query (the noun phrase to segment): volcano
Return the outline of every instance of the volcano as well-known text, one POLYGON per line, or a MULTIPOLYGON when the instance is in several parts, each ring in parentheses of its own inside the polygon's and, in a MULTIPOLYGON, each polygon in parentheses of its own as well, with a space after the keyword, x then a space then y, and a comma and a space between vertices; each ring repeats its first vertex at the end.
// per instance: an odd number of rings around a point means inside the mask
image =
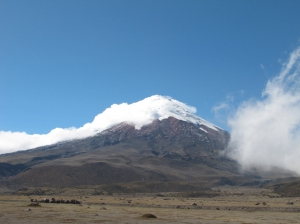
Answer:
POLYGON ((250 177, 240 174, 238 164, 234 161, 223 156, 221 152, 225 149, 230 137, 228 132, 195 115, 194 109, 180 102, 167 97, 155 96, 149 98, 144 102, 133 105, 148 116, 145 118, 140 116, 137 120, 125 120, 113 125, 104 130, 97 129, 93 123, 93 135, 84 138, 69 140, 35 148, 2 155, 0 157, 0 173, 2 184, 13 186, 40 187, 66 187, 98 185, 103 186, 114 186, 118 189, 140 192, 147 191, 173 191, 190 190, 221 185, 233 185, 256 181, 262 177, 250 177), (148 111, 145 113, 145 108, 140 108, 141 104, 146 106, 148 102, 148 111), (149 104, 150 100, 155 102, 156 109, 149 104))

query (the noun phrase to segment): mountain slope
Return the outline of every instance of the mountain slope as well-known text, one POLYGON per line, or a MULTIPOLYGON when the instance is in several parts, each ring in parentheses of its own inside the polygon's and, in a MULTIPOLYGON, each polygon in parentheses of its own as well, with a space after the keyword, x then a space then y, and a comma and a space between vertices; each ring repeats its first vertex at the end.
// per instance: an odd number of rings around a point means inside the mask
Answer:
MULTIPOLYGON (((137 192, 149 191, 153 188, 166 191, 187 190, 223 185, 259 185, 269 178, 287 177, 291 174, 281 170, 277 170, 260 174, 260 170, 255 168, 251 171, 240 173, 240 168, 237 162, 222 156, 222 152, 226 147, 230 137, 229 133, 195 115, 196 109, 171 98, 156 95, 132 104, 113 105, 102 113, 96 116, 93 122, 89 123, 78 129, 56 130, 51 134, 57 135, 61 133, 63 137, 53 138, 68 140, 27 150, 0 155, 0 185, 12 186, 41 187, 70 187, 88 185, 114 186, 113 189, 120 189, 137 192)), ((42 142, 50 136, 46 135, 42 137, 42 142)), ((34 139, 40 139, 38 134, 34 139)))
POLYGON ((219 130, 216 126, 195 115, 196 109, 183 103, 169 97, 154 95, 137 102, 129 104, 125 103, 118 104, 114 104, 96 116, 92 122, 84 124, 82 127, 77 128, 73 127, 67 128, 56 128, 45 134, 33 134, 31 135, 24 132, 0 132, 0 153, 5 153, 48 145, 55 144, 58 142, 75 140, 93 136, 107 129, 124 122, 132 125, 139 130, 143 126, 149 124, 155 120, 162 120, 171 116, 180 120, 185 121, 199 125, 204 125, 214 130, 219 130))
POLYGON ((66 187, 84 185, 97 185, 136 182, 147 184, 151 182, 158 182, 162 183, 169 182, 201 183, 210 186, 221 184, 234 184, 238 181, 243 181, 238 173, 238 165, 233 161, 221 156, 220 152, 227 144, 229 137, 227 132, 216 128, 212 129, 202 124, 201 125, 179 120, 173 117, 161 120, 155 120, 149 124, 137 129, 132 125, 124 122, 114 126, 92 137, 34 149, 0 156, 0 161, 16 165, 22 164, 26 169, 22 172, 8 180, 10 184, 30 186, 43 186, 66 187))

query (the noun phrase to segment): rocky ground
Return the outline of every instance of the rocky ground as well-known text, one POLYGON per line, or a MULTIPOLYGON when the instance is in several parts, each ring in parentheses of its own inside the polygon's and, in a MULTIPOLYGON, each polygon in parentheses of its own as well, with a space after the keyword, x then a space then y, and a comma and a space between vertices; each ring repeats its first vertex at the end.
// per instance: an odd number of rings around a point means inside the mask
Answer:
POLYGON ((212 189, 217 194, 211 194, 203 195, 194 193, 175 193, 121 194, 108 194, 104 192, 103 195, 92 195, 82 189, 81 194, 73 190, 67 190, 58 195, 44 195, 4 194, 0 195, 0 223, 299 223, 300 207, 300 197, 286 198, 273 193, 269 189, 256 188, 234 187, 224 187, 212 189), (40 201, 45 198, 53 198, 60 199, 72 199, 80 201, 82 204, 48 203, 31 203, 32 198, 40 201))

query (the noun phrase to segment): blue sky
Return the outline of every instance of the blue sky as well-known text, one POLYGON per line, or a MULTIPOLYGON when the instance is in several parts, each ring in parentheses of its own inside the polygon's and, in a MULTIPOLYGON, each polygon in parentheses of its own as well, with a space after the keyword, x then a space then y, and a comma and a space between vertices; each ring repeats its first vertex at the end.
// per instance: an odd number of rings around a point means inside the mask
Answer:
POLYGON ((215 116, 213 108, 230 98, 233 108, 249 98, 259 98, 268 80, 280 72, 281 64, 300 43, 300 1, 220 1, 191 1, 165 0, 137 1, 106 0, 98 1, 54 0, 50 1, 38 0, 1 0, 0 5, 0 131, 24 131, 30 134, 37 133, 47 133, 54 128, 79 127, 88 122, 92 121, 94 117, 112 104, 125 102, 130 103, 138 101, 155 94, 170 96, 180 101, 197 108, 197 115, 228 130, 224 116, 215 116))

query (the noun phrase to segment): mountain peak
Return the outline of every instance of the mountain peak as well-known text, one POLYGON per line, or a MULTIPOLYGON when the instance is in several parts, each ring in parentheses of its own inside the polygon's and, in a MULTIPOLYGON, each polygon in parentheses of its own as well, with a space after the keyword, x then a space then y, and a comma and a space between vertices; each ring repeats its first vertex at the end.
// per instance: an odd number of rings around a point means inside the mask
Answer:
POLYGON ((98 124, 103 123, 104 118, 105 116, 105 120, 115 121, 110 126, 123 122, 129 123, 135 126, 136 129, 139 129, 143 126, 150 123, 156 119, 161 120, 165 119, 169 117, 173 117, 178 119, 199 125, 204 125, 214 130, 218 130, 219 128, 207 121, 201 118, 196 115, 196 108, 176 100, 170 97, 166 96, 157 95, 153 95, 135 103, 129 104, 123 103, 118 105, 114 104, 110 108, 106 109, 103 113, 96 116, 93 122, 95 124, 94 128, 97 129, 98 124))
POLYGON ((127 104, 129 103, 114 104, 96 116, 92 122, 84 124, 82 127, 77 128, 73 127, 69 128, 55 128, 46 134, 35 134, 31 135, 24 132, 0 132, 0 153, 6 153, 33 148, 45 145, 49 145, 64 141, 86 138, 94 135, 123 122, 131 125, 138 129, 156 120, 162 120, 171 117, 194 124, 199 127, 204 125, 205 126, 216 131, 221 129, 196 115, 196 108, 176 100, 167 96, 153 95, 135 103, 127 104))

